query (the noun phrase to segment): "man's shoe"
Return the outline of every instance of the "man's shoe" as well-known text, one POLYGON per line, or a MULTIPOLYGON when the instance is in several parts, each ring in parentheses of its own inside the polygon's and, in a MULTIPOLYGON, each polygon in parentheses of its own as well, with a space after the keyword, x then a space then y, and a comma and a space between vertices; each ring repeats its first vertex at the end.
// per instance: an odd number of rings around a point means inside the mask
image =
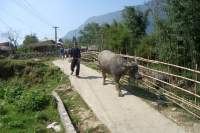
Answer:
POLYGON ((78 75, 75 76, 78 78, 80 78, 80 76, 78 75))
POLYGON ((71 75, 73 75, 73 71, 72 70, 71 75))

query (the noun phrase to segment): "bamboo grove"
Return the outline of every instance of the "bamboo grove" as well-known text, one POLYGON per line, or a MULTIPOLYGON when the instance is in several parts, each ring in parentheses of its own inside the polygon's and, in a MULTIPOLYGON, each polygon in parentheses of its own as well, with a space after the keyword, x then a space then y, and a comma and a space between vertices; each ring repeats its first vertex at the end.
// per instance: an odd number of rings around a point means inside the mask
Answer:
MULTIPOLYGON (((142 12, 132 6, 125 7, 122 12, 124 20, 119 22, 114 20, 112 24, 107 24, 89 23, 80 31, 80 35, 77 40, 82 44, 89 46, 94 44, 99 47, 100 50, 109 49, 115 52, 124 54, 135 55, 146 58, 159 60, 182 66, 189 67, 194 69, 196 65, 200 66, 200 62, 199 58, 200 54, 200 26, 200 1, 196 0, 187 1, 183 0, 162 0, 161 4, 157 5, 153 8, 146 9, 146 11, 142 12), (148 34, 146 33, 146 29, 148 25, 148 19, 149 14, 152 14, 154 22, 154 29, 152 33, 148 34), (159 15, 162 11, 165 17, 159 17, 159 15)), ((154 0, 155 3, 159 0, 154 0)))

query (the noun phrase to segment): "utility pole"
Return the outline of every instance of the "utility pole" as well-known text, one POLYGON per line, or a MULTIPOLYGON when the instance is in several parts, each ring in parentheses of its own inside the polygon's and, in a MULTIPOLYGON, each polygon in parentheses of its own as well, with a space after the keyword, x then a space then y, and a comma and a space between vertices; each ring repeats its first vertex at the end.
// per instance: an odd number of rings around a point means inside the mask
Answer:
POLYGON ((104 34, 102 32, 101 37, 101 51, 103 51, 104 39, 104 34))
POLYGON ((57 29, 60 28, 56 26, 52 27, 55 29, 55 44, 57 44, 57 29))

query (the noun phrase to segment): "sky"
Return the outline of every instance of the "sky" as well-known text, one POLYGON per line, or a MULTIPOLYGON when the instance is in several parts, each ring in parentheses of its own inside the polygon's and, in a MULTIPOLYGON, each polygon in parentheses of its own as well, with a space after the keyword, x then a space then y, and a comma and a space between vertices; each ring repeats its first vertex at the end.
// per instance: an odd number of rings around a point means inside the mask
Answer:
POLYGON ((50 39, 54 39, 54 31, 53 26, 58 26, 58 38, 62 37, 69 31, 77 28, 89 18, 89 17, 102 15, 105 14, 123 9, 125 6, 138 5, 142 4, 149 0, 0 0, 0 42, 6 41, 6 37, 2 34, 9 31, 15 31, 19 36, 19 44, 23 41, 25 35, 35 33, 41 40, 46 37, 50 39))

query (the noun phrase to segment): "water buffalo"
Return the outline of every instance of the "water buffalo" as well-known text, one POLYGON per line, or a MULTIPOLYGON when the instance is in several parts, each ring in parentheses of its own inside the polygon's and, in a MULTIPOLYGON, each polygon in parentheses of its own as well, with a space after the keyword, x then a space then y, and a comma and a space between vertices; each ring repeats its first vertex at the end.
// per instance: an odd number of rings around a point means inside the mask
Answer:
POLYGON ((106 73, 111 74, 113 77, 116 83, 116 88, 119 92, 119 96, 123 96, 122 92, 121 91, 121 86, 119 82, 120 79, 123 75, 128 74, 131 78, 136 79, 140 79, 143 77, 139 74, 138 70, 138 66, 137 63, 127 63, 127 61, 122 57, 121 56, 114 53, 108 50, 103 50, 105 51, 100 52, 98 56, 98 60, 100 69, 101 69, 103 77, 103 83, 105 86, 106 74, 106 73))

